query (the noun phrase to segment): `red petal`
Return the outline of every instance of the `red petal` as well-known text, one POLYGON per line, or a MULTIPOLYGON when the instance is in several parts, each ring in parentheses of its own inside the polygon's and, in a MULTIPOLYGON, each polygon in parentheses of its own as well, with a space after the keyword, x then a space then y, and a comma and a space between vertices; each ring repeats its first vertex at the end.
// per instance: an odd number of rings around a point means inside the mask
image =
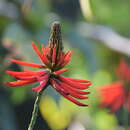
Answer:
POLYGON ((32 43, 33 49, 34 49, 36 53, 40 58, 42 61, 42 55, 38 48, 37 47, 33 41, 32 43))
POLYGON ((72 97, 80 99, 87 99, 89 97, 83 96, 81 95, 76 93, 70 89, 62 83, 59 84, 59 85, 72 96, 72 97))
POLYGON ((88 87, 89 85, 90 87, 91 83, 84 84, 76 82, 70 81, 72 80, 67 79, 67 77, 60 76, 58 77, 59 79, 60 80, 65 83, 71 86, 72 87, 79 89, 87 89, 88 87))
POLYGON ((64 90, 61 86, 57 85, 56 81, 52 80, 50 81, 53 88, 64 93, 64 94, 68 95, 69 93, 64 90))
MULTIPOLYGON (((48 60, 46 56, 44 55, 45 53, 45 49, 43 54, 42 54, 37 47, 33 41, 32 44, 32 45, 36 53, 40 58, 42 62, 46 65, 48 64, 48 60)), ((43 49, 43 46, 42 47, 43 49)))
POLYGON ((29 63, 24 61, 20 61, 18 60, 12 59, 11 62, 15 62, 14 63, 26 66, 38 68, 45 68, 45 66, 37 64, 29 63))
POLYGON ((54 65, 56 62, 56 48, 53 48, 52 61, 54 65))
POLYGON ((64 56, 62 51, 60 51, 57 59, 57 66, 58 66, 62 64, 64 59, 64 56))
POLYGON ((54 72, 54 74, 58 75, 67 71, 69 70, 65 68, 64 69, 60 69, 60 70, 54 72))
POLYGON ((59 93, 67 99, 76 104, 80 106, 89 106, 86 104, 84 104, 76 100, 70 96, 68 95, 63 94, 65 93, 60 92, 59 93))
POLYGON ((49 61, 47 55, 50 56, 50 51, 48 45, 46 48, 42 47, 43 54, 42 55, 42 60, 44 64, 49 65, 50 62, 49 61))
POLYGON ((67 55, 70 55, 68 54, 72 51, 67 51, 64 55, 63 57, 65 58, 67 55))
POLYGON ((29 84, 36 82, 36 80, 32 79, 34 80, 20 80, 11 82, 7 82, 6 85, 9 86, 13 87, 26 85, 29 84))
POLYGON ((48 54, 49 57, 53 55, 49 52, 51 52, 51 50, 49 46, 45 46, 47 47, 44 49, 44 53, 43 53, 46 57, 48 54))
POLYGON ((64 66, 68 64, 71 58, 72 52, 70 50, 69 52, 65 57, 62 65, 60 66, 64 66))
POLYGON ((32 74, 33 73, 24 72, 20 72, 10 71, 6 70, 8 71, 5 71, 6 73, 12 76, 31 76, 32 74))
POLYGON ((43 43, 42 46, 42 54, 43 54, 45 49, 43 43))
POLYGON ((45 74, 47 72, 42 70, 43 71, 31 71, 29 70, 25 72, 21 72, 9 71, 8 70, 4 72, 6 72, 6 73, 12 76, 38 76, 42 74, 45 74))
POLYGON ((58 90, 60 89, 57 89, 61 87, 55 82, 53 82, 53 86, 56 90, 58 92, 67 99, 76 104, 80 106, 89 106, 86 104, 84 104, 71 97, 71 96, 66 94, 62 91, 58 90))
POLYGON ((90 83, 90 81, 86 80, 77 79, 68 77, 66 78, 68 79, 75 82, 86 83, 90 83))
POLYGON ((31 89, 34 91, 39 92, 45 88, 48 81, 49 80, 46 80, 42 81, 38 87, 34 88, 31 89))
POLYGON ((14 76, 16 79, 21 80, 33 80, 34 79, 35 81, 36 77, 34 76, 14 76))
POLYGON ((42 60, 45 65, 49 65, 49 61, 46 55, 42 55, 42 60))
POLYGON ((91 92, 82 91, 78 89, 74 88, 73 88, 70 86, 62 82, 60 83, 62 84, 61 87, 62 85, 66 87, 65 88, 69 89, 69 91, 71 91, 77 94, 84 95, 89 94, 91 92))
POLYGON ((49 74, 45 74, 45 75, 38 77, 37 78, 40 83, 41 81, 49 79, 50 74, 49 76, 49 74))

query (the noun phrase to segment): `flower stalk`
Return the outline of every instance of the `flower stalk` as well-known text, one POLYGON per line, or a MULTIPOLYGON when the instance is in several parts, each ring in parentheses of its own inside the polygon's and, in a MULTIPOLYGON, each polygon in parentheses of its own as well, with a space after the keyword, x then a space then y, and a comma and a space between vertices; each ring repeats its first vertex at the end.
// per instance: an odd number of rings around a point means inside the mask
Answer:
POLYGON ((28 130, 33 130, 34 126, 35 125, 38 114, 39 107, 38 109, 40 99, 42 94, 42 90, 41 92, 38 92, 37 95, 34 105, 32 115, 31 120, 28 127, 28 130))
POLYGON ((127 129, 129 125, 129 115, 127 107, 126 109, 126 104, 124 104, 123 107, 123 113, 124 119, 123 117, 124 128, 127 130, 127 129))
MULTIPOLYGON (((61 27, 59 22, 58 21, 54 21, 56 22, 52 23, 51 30, 51 32, 49 40, 49 45, 50 49, 51 49, 57 46, 56 55, 58 56, 59 51, 61 51, 63 47, 62 46, 62 42, 61 31, 61 27)), ((43 90, 39 92, 38 91, 37 95, 34 105, 31 119, 28 129, 29 130, 33 130, 34 126, 35 125, 38 114, 39 106, 39 102, 43 91, 48 85, 46 85, 44 89, 43 87, 43 90)))

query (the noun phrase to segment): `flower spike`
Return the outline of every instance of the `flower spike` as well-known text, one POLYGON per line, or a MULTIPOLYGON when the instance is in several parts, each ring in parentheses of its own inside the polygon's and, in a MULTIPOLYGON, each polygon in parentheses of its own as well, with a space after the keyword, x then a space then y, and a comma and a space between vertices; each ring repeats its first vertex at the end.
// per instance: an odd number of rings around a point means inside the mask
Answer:
POLYGON ((23 72, 19 72, 11 71, 7 70, 6 73, 10 75, 16 79, 18 81, 8 82, 5 84, 8 86, 14 87, 19 86, 26 85, 37 82, 40 84, 36 87, 31 89, 34 91, 38 93, 42 92, 48 85, 50 85, 60 94, 67 99, 76 104, 80 106, 87 106, 87 105, 80 102, 76 99, 82 99, 80 100, 87 99, 88 99, 88 96, 85 96, 89 94, 90 93, 86 91, 82 91, 88 89, 91 84, 91 82, 87 80, 76 79, 62 76, 63 73, 69 70, 65 68, 62 68, 69 63, 71 59, 72 53, 72 51, 70 51, 64 52, 63 49, 60 24, 59 22, 54 22, 51 29, 51 34, 49 40, 49 44, 46 46, 42 45, 40 51, 34 42, 32 42, 32 46, 35 52, 39 58, 42 62, 42 64, 36 64, 18 60, 12 59, 11 61, 14 63, 19 64, 24 66, 35 67, 33 68, 38 68, 41 70, 35 71, 34 71, 26 69, 25 68, 23 72))

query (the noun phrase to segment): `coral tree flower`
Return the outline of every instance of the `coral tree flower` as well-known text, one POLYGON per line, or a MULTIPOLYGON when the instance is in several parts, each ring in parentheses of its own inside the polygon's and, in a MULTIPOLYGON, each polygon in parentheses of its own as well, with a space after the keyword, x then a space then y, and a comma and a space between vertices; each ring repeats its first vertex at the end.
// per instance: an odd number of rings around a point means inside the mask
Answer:
POLYGON ((117 81, 113 83, 106 85, 103 87, 99 89, 101 101, 101 105, 103 106, 110 107, 112 112, 114 112, 124 105, 128 108, 128 109, 130 113, 130 86, 128 86, 130 83, 130 69, 128 65, 127 64, 124 59, 121 59, 120 65, 116 68, 117 76, 119 77, 119 81, 117 81))
POLYGON ((16 60, 12 59, 11 61, 14 63, 19 64, 24 66, 35 67, 33 68, 38 68, 41 70, 37 71, 27 70, 27 69, 22 72, 18 72, 12 71, 7 70, 6 73, 12 76, 17 79, 17 81, 9 82, 6 83, 7 86, 15 87, 17 86, 21 86, 37 82, 39 82, 39 86, 35 87, 37 88, 32 88, 34 91, 39 92, 43 91, 48 85, 50 85, 59 93, 64 97, 74 103, 80 106, 87 106, 87 105, 82 103, 75 99, 87 99, 88 97, 84 95, 86 95, 90 93, 82 90, 88 89, 88 88, 91 84, 91 82, 87 80, 76 79, 62 76, 61 74, 67 71, 69 69, 63 68, 63 67, 68 64, 71 58, 72 52, 70 51, 66 52, 63 52, 62 47, 60 42, 60 45, 57 41, 60 39, 56 40, 55 39, 55 38, 57 34, 57 30, 56 30, 58 25, 56 24, 55 23, 56 28, 54 28, 53 32, 48 45, 46 47, 44 46, 41 47, 41 50, 38 49, 34 42, 32 42, 32 45, 34 50, 42 63, 41 65, 39 64, 30 63, 23 61, 16 60))

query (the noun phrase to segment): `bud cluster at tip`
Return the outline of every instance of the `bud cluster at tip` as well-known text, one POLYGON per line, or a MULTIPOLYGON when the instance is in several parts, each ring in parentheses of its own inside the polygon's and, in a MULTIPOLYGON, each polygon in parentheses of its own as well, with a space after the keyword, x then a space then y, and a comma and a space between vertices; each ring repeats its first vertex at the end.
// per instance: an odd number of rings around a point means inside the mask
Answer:
POLYGON ((60 22, 56 21, 52 23, 51 28, 51 32, 49 40, 49 44, 50 48, 58 47, 57 48, 57 50, 62 50, 63 46, 62 45, 62 39, 61 30, 61 26, 60 22))

